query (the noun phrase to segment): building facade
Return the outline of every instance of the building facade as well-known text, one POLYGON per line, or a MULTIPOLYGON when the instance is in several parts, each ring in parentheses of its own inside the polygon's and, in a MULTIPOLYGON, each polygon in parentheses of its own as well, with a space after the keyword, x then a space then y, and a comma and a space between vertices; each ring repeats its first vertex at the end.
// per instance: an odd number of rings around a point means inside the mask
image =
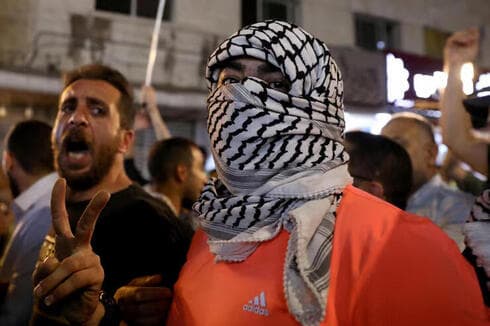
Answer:
MULTIPOLYGON (((480 27, 484 35, 490 32, 490 6, 486 0, 223 0, 167 0, 159 41, 159 49, 153 76, 153 84, 158 91, 159 110, 174 134, 191 138, 206 146, 205 115, 206 85, 204 79, 204 67, 208 56, 220 41, 246 23, 273 17, 285 19, 299 24, 329 45, 344 73, 347 110, 373 113, 386 111, 386 81, 385 52, 392 50, 440 60, 445 37, 455 30, 475 26, 480 27)), ((60 73, 79 65, 95 62, 111 65, 124 73, 138 90, 144 81, 150 43, 158 0, 3 0, 0 15, 0 137, 12 121, 28 117, 35 117, 48 121, 54 117, 58 93, 61 87, 60 73)), ((480 64, 490 68, 490 38, 483 37, 480 64)))

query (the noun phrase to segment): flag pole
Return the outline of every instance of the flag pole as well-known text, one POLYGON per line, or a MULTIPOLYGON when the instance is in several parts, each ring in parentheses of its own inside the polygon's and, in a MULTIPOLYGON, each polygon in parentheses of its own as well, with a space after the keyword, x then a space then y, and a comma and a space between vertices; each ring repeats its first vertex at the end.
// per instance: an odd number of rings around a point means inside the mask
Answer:
POLYGON ((161 24, 165 5, 165 0, 160 0, 158 6, 156 19, 152 36, 151 43, 146 73, 145 84, 146 86, 150 86, 152 81, 152 77, 154 66, 156 60, 158 48, 158 44, 161 24))

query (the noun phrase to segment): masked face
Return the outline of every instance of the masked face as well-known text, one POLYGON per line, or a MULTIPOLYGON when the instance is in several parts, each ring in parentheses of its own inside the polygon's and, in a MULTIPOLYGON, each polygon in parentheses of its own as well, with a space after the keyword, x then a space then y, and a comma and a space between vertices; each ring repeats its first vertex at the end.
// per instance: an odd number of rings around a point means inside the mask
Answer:
POLYGON ((264 61, 257 59, 246 57, 241 58, 237 58, 225 63, 223 69, 219 72, 218 86, 241 82, 245 77, 255 77, 261 79, 267 84, 269 88, 277 90, 286 93, 288 93, 291 87, 290 83, 279 69, 264 61))
POLYGON ((112 167, 121 144, 122 134, 117 106, 119 101, 120 95, 119 91, 106 82, 97 80, 78 80, 66 88, 60 98, 60 106, 53 130, 53 147, 57 169, 61 176, 65 178, 70 188, 77 190, 86 190, 99 183, 108 173, 112 167))

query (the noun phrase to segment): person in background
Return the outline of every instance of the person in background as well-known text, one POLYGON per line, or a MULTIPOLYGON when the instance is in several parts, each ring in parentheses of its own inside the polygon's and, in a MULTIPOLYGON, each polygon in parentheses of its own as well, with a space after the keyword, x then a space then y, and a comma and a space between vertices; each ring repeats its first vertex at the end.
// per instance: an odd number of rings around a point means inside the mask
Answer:
POLYGON ((400 145, 381 135, 375 135, 359 131, 354 131, 345 133, 345 146, 349 156, 349 173, 354 178, 353 185, 370 193, 394 205, 405 211, 407 200, 411 192, 412 172, 410 158, 405 150, 400 145))
MULTIPOLYGON (((488 325, 489 319, 474 273, 451 240, 429 220, 407 213, 352 186, 347 168, 348 156, 343 147, 343 85, 340 72, 326 45, 301 28, 286 22, 270 20, 246 26, 223 42, 211 56, 207 68, 210 95, 208 99, 208 130, 219 179, 208 183, 194 208, 199 214, 201 226, 193 238, 186 262, 173 289, 173 299, 166 325, 400 325, 488 325)), ((100 286, 103 270, 87 243, 102 201, 100 196, 95 197, 79 226, 83 232, 75 237, 81 245, 74 250, 65 245, 56 248, 69 254, 57 265, 41 264, 36 274, 39 288, 36 297, 60 306, 68 319, 87 320, 96 325, 108 312, 96 299, 86 294, 100 286), (66 268, 73 260, 85 268, 66 268)), ((55 186, 53 194, 53 221, 59 239, 69 239, 72 235, 66 232, 67 217, 59 188, 55 186)), ((152 313, 139 311, 143 316, 152 313)))
POLYGON ((451 150, 448 150, 444 158, 444 160, 440 168, 439 172, 444 181, 449 184, 454 188, 471 194, 478 197, 484 189, 486 185, 485 181, 475 175, 473 170, 469 166, 454 155, 451 150))
POLYGON ((8 180, 3 171, 3 169, 0 169, 0 262, 1 262, 6 246, 11 235, 13 230, 14 222, 14 217, 11 206, 12 200, 13 200, 11 191, 9 187, 8 180))
POLYGON ((204 156, 202 151, 196 144, 189 140, 182 138, 170 138, 165 140, 155 143, 151 149, 149 155, 148 169, 151 176, 151 184, 147 189, 153 194, 164 201, 173 211, 176 216, 181 216, 184 209, 191 210, 193 205, 198 198, 207 180, 206 174, 204 170, 204 156))
POLYGON ((453 189, 443 181, 437 171, 436 162, 438 148, 435 141, 433 129, 429 121, 419 114, 408 112, 394 114, 391 119, 382 129, 381 134, 400 144, 406 150, 410 157, 413 171, 412 192, 408 200, 406 211, 422 216, 426 216, 439 226, 457 243, 462 251, 464 247, 464 237, 462 231, 463 225, 471 209, 474 199, 473 195, 453 189))
MULTIPOLYGON (((468 63, 476 63, 477 55, 479 51, 479 33, 477 29, 472 28, 456 32, 447 39, 444 50, 444 69, 448 76, 446 88, 442 90, 441 105, 442 114, 440 121, 444 143, 448 146, 455 155, 481 173, 488 177, 489 155, 489 143, 483 139, 476 138, 470 116, 465 110, 463 101, 466 97, 463 92, 462 83, 460 77, 460 71, 463 64, 468 63)), ((465 240, 467 247, 463 253, 475 268, 480 282, 480 286, 487 306, 490 306, 490 191, 487 180, 487 188, 477 197, 470 213, 467 217, 470 223, 466 223, 464 228, 465 240)), ((490 110, 490 96, 479 99, 487 105, 480 110, 490 110)), ((488 135, 488 123, 486 123, 486 134, 488 135)))
MULTIPOLYGON (((66 259, 71 251, 77 249, 81 244, 73 239, 80 231, 85 215, 91 212, 86 207, 93 196, 100 193, 98 211, 101 215, 90 237, 88 244, 100 258, 104 271, 103 280, 103 284, 91 289, 88 297, 103 301, 108 309, 118 310, 112 297, 118 288, 128 284, 136 278, 147 275, 157 275, 162 283, 169 287, 174 283, 185 258, 192 231, 186 223, 176 218, 170 209, 131 181, 126 174, 123 165, 124 156, 133 141, 133 127, 134 112, 132 91, 126 78, 118 71, 102 65, 86 65, 65 74, 64 86, 59 101, 59 108, 53 129, 52 138, 56 168, 63 179, 58 181, 58 196, 52 200, 57 204, 67 204, 63 211, 70 219, 63 235, 73 234, 69 238, 57 237, 56 224, 52 233, 47 237, 40 254, 40 261, 50 266, 65 268, 66 259), (63 245, 69 245, 70 250, 55 250, 63 245)), ((33 324, 72 324, 80 321, 63 318, 62 313, 51 306, 51 298, 37 303, 33 324)), ((37 286, 34 293, 42 293, 42 286, 37 286)))
POLYGON ((143 86, 141 89, 141 108, 136 112, 133 126, 135 133, 135 140, 126 154, 124 162, 125 169, 130 179, 142 186, 148 184, 149 172, 147 168, 149 151, 155 142, 170 138, 171 134, 159 111, 157 103, 156 93, 154 88, 150 86, 143 86))
POLYGON ((31 316, 33 301, 33 285, 32 276, 42 243, 51 225, 50 203, 51 191, 57 176, 54 170, 53 154, 51 148, 50 138, 52 127, 43 122, 34 120, 28 120, 17 123, 5 136, 5 148, 2 159, 2 167, 8 178, 11 191, 14 198, 13 207, 15 218, 15 227, 1 264, 0 271, 0 281, 7 290, 0 306, 0 325, 27 325, 31 316))

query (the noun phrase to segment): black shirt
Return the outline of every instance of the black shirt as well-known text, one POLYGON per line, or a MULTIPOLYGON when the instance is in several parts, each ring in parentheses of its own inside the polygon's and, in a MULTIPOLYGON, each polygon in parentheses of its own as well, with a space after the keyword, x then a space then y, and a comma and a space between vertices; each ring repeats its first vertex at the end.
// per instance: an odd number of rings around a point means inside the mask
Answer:
MULTIPOLYGON (((192 235, 192 231, 189 225, 185 222, 176 218, 169 207, 159 200, 150 195, 137 185, 132 185, 125 189, 112 194, 108 203, 101 213, 97 221, 91 243, 94 251, 100 258, 105 274, 103 289, 112 295, 120 287, 125 285, 135 277, 157 274, 163 274, 165 286, 172 287, 185 260, 192 235)), ((67 202, 67 208, 70 218, 71 228, 75 228, 76 223, 87 205, 88 201, 72 203, 67 202)))

